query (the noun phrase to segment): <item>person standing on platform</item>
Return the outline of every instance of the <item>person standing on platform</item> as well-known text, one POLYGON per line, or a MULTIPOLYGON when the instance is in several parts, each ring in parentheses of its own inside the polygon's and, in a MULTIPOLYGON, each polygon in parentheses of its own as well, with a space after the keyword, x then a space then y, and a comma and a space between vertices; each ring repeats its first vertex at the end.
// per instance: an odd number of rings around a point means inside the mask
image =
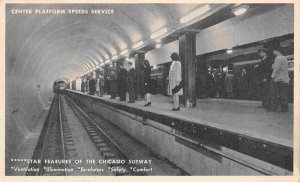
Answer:
POLYGON ((282 49, 279 42, 275 42, 273 45, 273 54, 276 56, 274 62, 273 67, 273 71, 271 77, 271 102, 270 107, 271 105, 270 111, 277 111, 278 107, 278 103, 281 107, 281 112, 287 112, 288 110, 288 99, 289 81, 288 66, 288 62, 287 58, 282 55, 282 49), (278 100, 279 97, 279 102, 278 100))
POLYGON ((89 94, 91 95, 95 95, 96 89, 96 80, 94 75, 92 76, 91 77, 89 81, 89 87, 90 91, 89 94))
POLYGON ((153 85, 151 81, 151 75, 150 77, 151 72, 151 68, 150 64, 148 60, 144 60, 143 62, 144 70, 144 85, 146 98, 146 102, 144 106, 151 106, 151 94, 153 91, 153 85))
POLYGON ((116 99, 117 91, 118 91, 117 86, 117 76, 115 72, 115 71, 112 70, 110 73, 110 91, 111 95, 110 99, 116 99))
POLYGON ((99 81, 100 93, 100 97, 103 97, 104 93, 104 81, 105 83, 104 77, 101 73, 99 76, 99 81))
POLYGON ((258 51, 259 56, 262 58, 258 66, 258 70, 261 81, 261 93, 262 105, 258 107, 262 108, 269 109, 270 105, 270 97, 269 93, 272 71, 272 64, 274 63, 274 59, 272 55, 271 57, 270 51, 269 49, 263 48, 258 51))
POLYGON ((171 54, 172 64, 169 71, 169 75, 168 79, 169 81, 168 90, 168 94, 173 96, 174 104, 174 109, 173 107, 172 111, 179 111, 180 109, 179 100, 179 96, 182 95, 183 95, 183 89, 181 86, 182 77, 181 74, 182 70, 181 69, 181 62, 179 61, 179 57, 178 53, 175 52, 171 54))
POLYGON ((88 93, 89 93, 89 77, 87 76, 85 80, 85 92, 88 93))
POLYGON ((225 78, 225 88, 227 95, 228 98, 233 98, 233 82, 234 76, 232 72, 233 72, 232 70, 228 70, 225 78))
POLYGON ((81 92, 83 92, 84 94, 85 90, 85 79, 82 78, 81 81, 81 92))
POLYGON ((100 96, 100 88, 99 75, 96 79, 96 95, 99 96, 100 96))
POLYGON ((127 80, 128 86, 129 98, 129 102, 127 103, 134 103, 135 101, 136 96, 135 93, 136 77, 136 72, 132 65, 132 62, 128 62, 129 68, 127 80))
POLYGON ((121 66, 120 64, 120 69, 118 74, 118 78, 119 90, 120 101, 126 101, 126 97, 127 85, 126 83, 127 79, 127 71, 122 64, 121 66))

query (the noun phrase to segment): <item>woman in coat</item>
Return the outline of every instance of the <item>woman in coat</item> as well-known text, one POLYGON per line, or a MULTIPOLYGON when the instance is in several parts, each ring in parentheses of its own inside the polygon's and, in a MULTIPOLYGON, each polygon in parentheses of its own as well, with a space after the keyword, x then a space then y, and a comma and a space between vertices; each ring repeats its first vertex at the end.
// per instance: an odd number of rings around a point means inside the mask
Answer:
POLYGON ((146 97, 146 102, 144 106, 151 106, 151 94, 153 90, 153 86, 151 82, 151 75, 150 77, 151 72, 151 68, 150 64, 148 60, 144 60, 143 62, 144 68, 144 81, 146 97))
POLYGON ((174 109, 173 107, 172 111, 179 111, 180 109, 179 100, 179 96, 182 95, 183 95, 183 88, 178 89, 174 89, 175 87, 177 88, 179 87, 182 80, 181 71, 181 62, 179 61, 179 57, 178 53, 175 53, 175 52, 171 54, 172 64, 169 71, 169 75, 168 79, 169 79, 168 93, 169 95, 173 95, 174 105, 174 109))

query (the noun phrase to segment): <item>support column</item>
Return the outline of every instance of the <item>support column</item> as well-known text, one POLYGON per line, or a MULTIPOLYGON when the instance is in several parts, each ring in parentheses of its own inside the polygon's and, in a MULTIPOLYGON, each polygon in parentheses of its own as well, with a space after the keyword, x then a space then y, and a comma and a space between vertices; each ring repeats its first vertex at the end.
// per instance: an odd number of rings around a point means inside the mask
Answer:
POLYGON ((144 86, 144 79, 143 66, 143 62, 145 58, 145 53, 137 53, 135 56, 135 67, 137 80, 136 85, 136 96, 139 98, 144 98, 145 91, 144 86))
POLYGON ((186 32, 186 33, 180 36, 179 39, 179 52, 180 58, 182 65, 182 78, 184 85, 183 96, 181 96, 180 101, 181 104, 186 106, 187 107, 195 107, 196 105, 196 52, 196 42, 195 37, 196 39, 195 33, 186 32))

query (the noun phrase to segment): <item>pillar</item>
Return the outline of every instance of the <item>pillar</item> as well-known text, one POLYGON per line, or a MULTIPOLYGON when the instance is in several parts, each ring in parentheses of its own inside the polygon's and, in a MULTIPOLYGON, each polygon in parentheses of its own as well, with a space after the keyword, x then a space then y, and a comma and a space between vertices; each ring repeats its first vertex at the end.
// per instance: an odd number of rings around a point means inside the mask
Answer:
POLYGON ((188 107, 195 107, 196 105, 196 52, 196 38, 195 33, 191 32, 186 32, 186 33, 180 36, 179 39, 179 53, 182 65, 182 79, 184 84, 183 95, 180 99, 180 103, 185 106, 188 107))
POLYGON ((144 98, 145 91, 144 86, 144 81, 143 66, 143 62, 145 58, 145 54, 144 52, 140 52, 135 55, 135 65, 137 81, 136 84, 136 94, 138 98, 144 98))

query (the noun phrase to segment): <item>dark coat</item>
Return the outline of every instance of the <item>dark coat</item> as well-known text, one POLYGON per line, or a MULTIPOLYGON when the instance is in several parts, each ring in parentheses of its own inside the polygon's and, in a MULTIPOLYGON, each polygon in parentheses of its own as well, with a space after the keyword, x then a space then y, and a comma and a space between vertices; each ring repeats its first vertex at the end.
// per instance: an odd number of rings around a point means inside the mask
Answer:
POLYGON ((145 67, 144 68, 144 79, 145 89, 145 93, 154 93, 155 90, 154 85, 151 79, 151 67, 149 66, 145 67))
POLYGON ((109 81, 110 79, 110 91, 113 93, 117 93, 118 90, 117 85, 117 75, 115 73, 111 73, 109 79, 110 77, 109 81))
POLYGON ((85 81, 82 81, 81 84, 81 92, 84 92, 85 90, 85 81))
POLYGON ((96 80, 92 78, 89 80, 89 84, 90 94, 93 94, 94 96, 96 89, 96 80))
POLYGON ((132 68, 128 71, 127 80, 128 86, 131 85, 135 85, 136 83, 136 72, 134 68, 132 68))
POLYGON ((268 56, 263 60, 261 60, 258 66, 258 70, 261 80, 266 79, 269 81, 270 79, 271 81, 271 76, 273 71, 272 66, 272 65, 274 62, 274 57, 272 56, 268 56))

